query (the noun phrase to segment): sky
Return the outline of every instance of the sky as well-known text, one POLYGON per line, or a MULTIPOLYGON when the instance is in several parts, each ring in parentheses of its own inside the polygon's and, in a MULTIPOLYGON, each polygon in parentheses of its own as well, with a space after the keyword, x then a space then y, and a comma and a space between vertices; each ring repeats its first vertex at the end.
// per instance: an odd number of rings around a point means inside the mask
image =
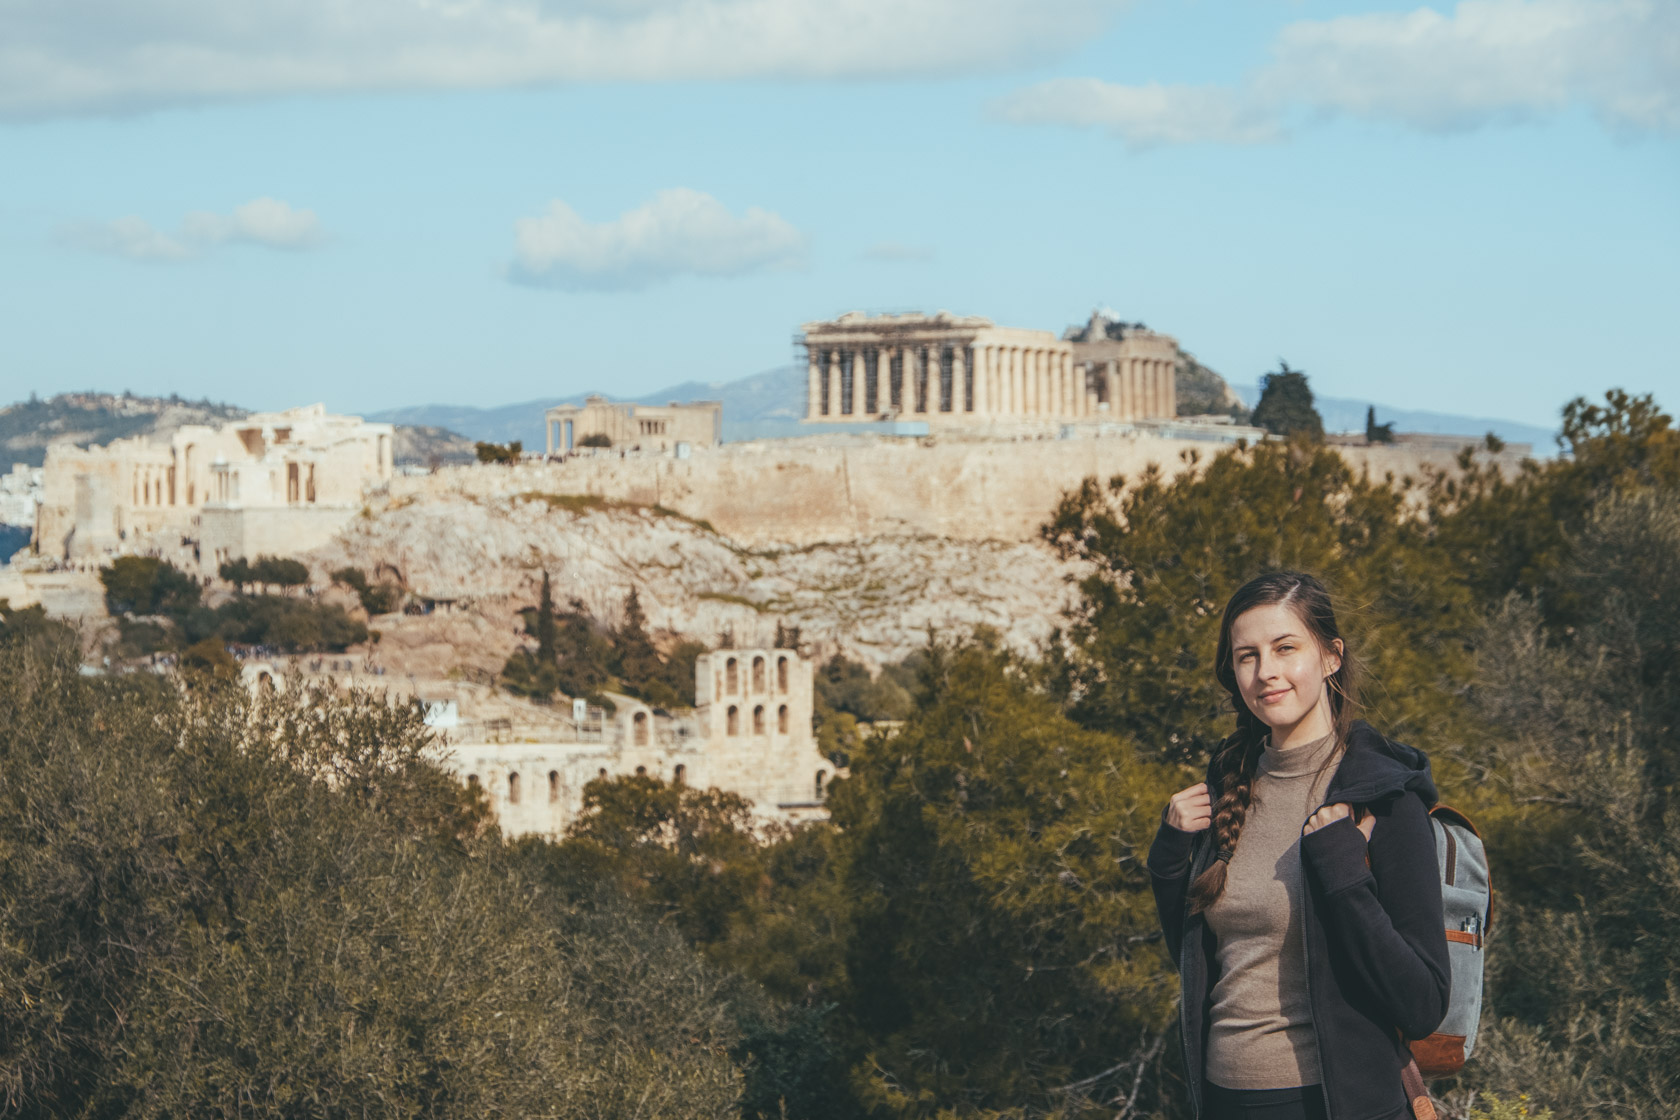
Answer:
POLYGON ((799 325, 847 311, 942 310, 1058 332, 1100 308, 1164 332, 1241 388, 1286 359, 1320 394, 1553 426, 1568 399, 1620 387, 1680 407, 1680 356, 1670 337, 1680 303, 1680 3, 1667 0, 1432 0, 1428 5, 1270 0, 316 0, 9 0, 0 7, 0 401, 84 389, 205 397, 264 410, 314 402, 352 413, 434 402, 488 406, 599 389, 627 397, 687 380, 726 381, 795 361, 799 325))

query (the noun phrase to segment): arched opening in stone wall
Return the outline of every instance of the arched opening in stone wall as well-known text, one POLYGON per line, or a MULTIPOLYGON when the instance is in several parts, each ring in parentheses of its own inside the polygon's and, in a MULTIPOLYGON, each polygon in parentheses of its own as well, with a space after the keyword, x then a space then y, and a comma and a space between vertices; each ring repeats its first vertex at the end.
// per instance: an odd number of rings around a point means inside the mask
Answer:
POLYGON ((756 705, 753 710, 753 735, 763 735, 765 732, 765 710, 763 705, 756 705))
POLYGON ((819 769, 815 774, 814 790, 816 798, 820 799, 824 797, 825 791, 825 787, 826 771, 819 769))
POLYGON ((686 777, 686 768, 685 764, 678 764, 674 767, 673 774, 673 784, 678 785, 684 784, 686 777))
POLYGON ((647 769, 645 765, 638 765, 635 769, 635 774, 638 776, 646 776, 647 772, 647 769))
POLYGON ((726 660, 725 675, 725 693, 732 695, 738 693, 738 664, 736 659, 732 657, 726 660))
POLYGON ((732 705, 727 708, 726 725, 726 733, 731 736, 739 735, 739 710, 736 706, 732 705))
POLYGON ((520 775, 516 772, 510 772, 508 779, 508 799, 511 804, 519 804, 520 800, 520 775))
POLYGON ((789 709, 787 705, 783 704, 778 707, 777 718, 777 729, 779 734, 787 735, 789 731, 789 709))
POLYGON ((598 769, 598 777, 603 779, 608 776, 608 772, 606 768, 603 767, 598 769))
POLYGON ((549 797, 550 803, 556 803, 560 798, 560 773, 556 770, 551 770, 548 775, 549 797))
POLYGON ((765 659, 761 656, 755 656, 752 663, 752 690, 756 693, 762 692, 766 690, 765 669, 765 659))
POLYGON ((469 773, 466 779, 467 783, 470 788, 477 788, 480 783, 479 776, 475 773, 469 773))
POLYGON ((648 741, 648 713, 638 710, 632 717, 633 735, 633 745, 638 746, 646 746, 648 741))
POLYGON ((777 671, 777 683, 779 692, 786 693, 789 687, 789 660, 786 656, 778 658, 777 671))

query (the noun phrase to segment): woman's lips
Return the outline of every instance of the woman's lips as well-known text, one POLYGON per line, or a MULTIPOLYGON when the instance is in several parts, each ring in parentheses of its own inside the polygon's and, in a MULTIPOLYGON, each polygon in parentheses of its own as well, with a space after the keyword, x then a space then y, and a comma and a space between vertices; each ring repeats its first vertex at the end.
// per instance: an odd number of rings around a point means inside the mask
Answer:
POLYGON ((1261 693, 1258 698, 1262 703, 1272 703, 1286 695, 1290 690, 1286 688, 1267 692, 1261 693))

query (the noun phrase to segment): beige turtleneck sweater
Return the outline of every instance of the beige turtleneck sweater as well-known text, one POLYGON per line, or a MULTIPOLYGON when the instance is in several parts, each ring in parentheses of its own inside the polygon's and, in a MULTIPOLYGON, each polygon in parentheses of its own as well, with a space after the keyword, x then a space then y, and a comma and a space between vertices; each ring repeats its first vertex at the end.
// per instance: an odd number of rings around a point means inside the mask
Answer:
POLYGON ((1251 805, 1229 866, 1224 893, 1205 915, 1217 939, 1218 978, 1213 988, 1207 1055, 1207 1078, 1217 1085, 1238 1090, 1285 1088, 1313 1084, 1322 1080, 1307 993, 1302 918, 1304 887, 1299 846, 1303 823, 1319 806, 1335 767, 1316 773, 1334 746, 1334 735, 1285 751, 1276 749, 1268 740, 1258 767, 1251 805))

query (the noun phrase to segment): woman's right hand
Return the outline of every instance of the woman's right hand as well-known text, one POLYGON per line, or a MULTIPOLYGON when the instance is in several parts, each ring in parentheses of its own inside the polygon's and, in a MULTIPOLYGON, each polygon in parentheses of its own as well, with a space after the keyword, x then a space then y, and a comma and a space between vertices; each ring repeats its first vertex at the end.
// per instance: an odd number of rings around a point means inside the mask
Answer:
POLYGON ((1205 782, 1187 787, 1173 794, 1170 799, 1166 814, 1166 823, 1183 832, 1192 833, 1207 829, 1211 823, 1211 804, 1208 788, 1205 782))

